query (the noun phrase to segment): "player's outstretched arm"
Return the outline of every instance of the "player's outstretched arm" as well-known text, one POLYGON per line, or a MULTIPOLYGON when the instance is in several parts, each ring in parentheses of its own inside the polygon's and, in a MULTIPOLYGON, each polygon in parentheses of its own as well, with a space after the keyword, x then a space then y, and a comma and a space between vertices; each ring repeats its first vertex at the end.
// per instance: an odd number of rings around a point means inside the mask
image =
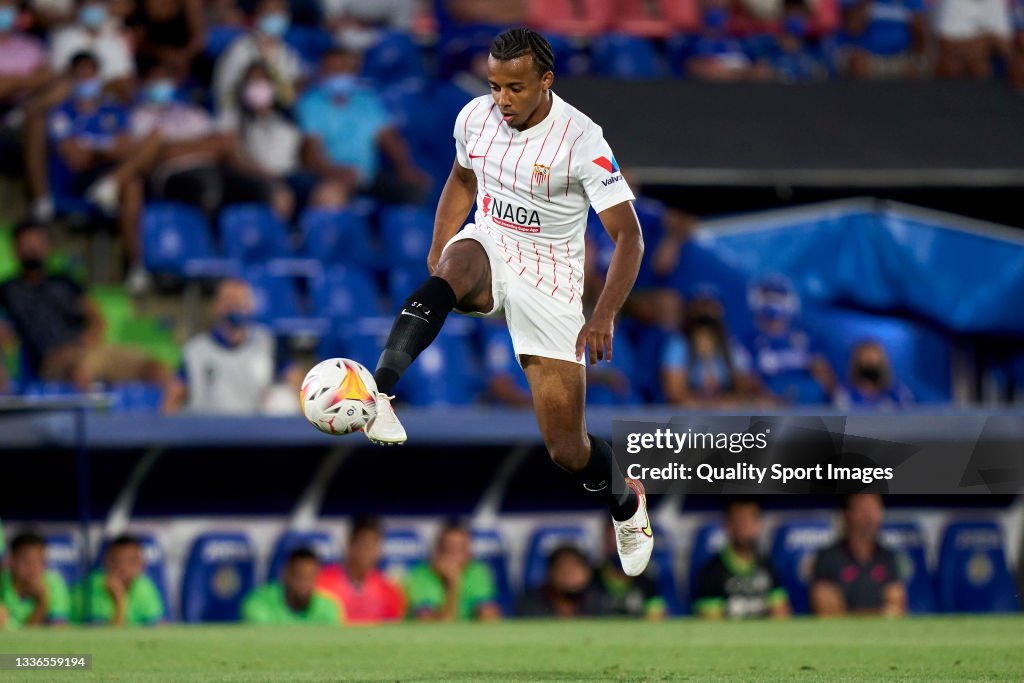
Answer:
POLYGON ((456 160, 444 187, 438 203, 431 246, 428 258, 428 272, 433 274, 438 264, 443 248, 462 226, 475 202, 477 181, 473 170, 463 167, 456 160))
POLYGON ((626 200, 601 212, 599 216, 605 229, 615 243, 604 286, 590 318, 580 331, 576 346, 576 357, 582 360, 585 346, 589 349, 589 363, 594 364, 599 360, 612 360, 612 343, 614 319, 631 291, 639 270, 644 249, 642 232, 632 202, 626 200))

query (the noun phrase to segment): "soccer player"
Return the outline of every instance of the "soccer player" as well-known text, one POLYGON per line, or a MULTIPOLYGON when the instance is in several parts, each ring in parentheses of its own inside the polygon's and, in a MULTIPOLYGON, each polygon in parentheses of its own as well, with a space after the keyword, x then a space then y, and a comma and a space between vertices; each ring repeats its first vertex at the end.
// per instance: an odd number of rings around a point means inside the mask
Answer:
POLYGON ((34 532, 23 532, 13 538, 10 547, 9 569, 0 571, 0 614, 0 630, 3 630, 5 617, 14 627, 63 624, 69 620, 70 600, 68 588, 60 574, 46 568, 45 540, 34 532))
POLYGON ((434 340, 451 310, 484 317, 504 313, 517 357, 527 377, 540 430, 553 462, 573 475, 583 488, 608 506, 615 524, 617 546, 624 571, 631 576, 644 571, 654 545, 642 483, 620 477, 608 443, 587 433, 585 419, 585 364, 612 359, 614 319, 635 282, 643 252, 643 237, 632 203, 634 198, 598 125, 552 92, 553 49, 541 35, 527 28, 511 28, 494 38, 488 60, 489 95, 471 100, 457 117, 454 128, 456 159, 438 204, 428 264, 429 278, 408 297, 394 323, 374 375, 377 384, 376 415, 364 432, 373 443, 404 444, 407 436, 391 405, 396 384, 409 365, 434 340), (581 301, 587 213, 592 204, 615 245, 603 290, 588 321, 584 318, 581 301), (474 223, 460 229, 474 203, 476 207, 474 223))
POLYGON ((93 572, 74 589, 72 596, 72 619, 79 623, 109 624, 116 626, 152 625, 161 621, 165 613, 165 607, 157 585, 145 573, 145 562, 142 542, 134 536, 124 535, 114 538, 109 544, 104 555, 104 569, 93 572))
POLYGON ((304 624, 337 625, 343 621, 343 615, 339 603, 331 596, 315 587, 320 570, 320 560, 314 552, 307 548, 298 548, 290 552, 281 573, 280 580, 269 583, 252 591, 243 601, 241 610, 243 622, 261 625, 304 624))

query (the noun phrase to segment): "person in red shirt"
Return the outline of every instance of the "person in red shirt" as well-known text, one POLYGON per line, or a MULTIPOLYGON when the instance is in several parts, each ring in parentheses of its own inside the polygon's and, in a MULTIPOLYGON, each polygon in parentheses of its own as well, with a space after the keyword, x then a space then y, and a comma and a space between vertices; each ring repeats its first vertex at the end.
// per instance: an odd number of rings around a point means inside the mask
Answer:
POLYGON ((404 596, 400 588, 378 569, 382 548, 382 530, 378 520, 371 518, 355 519, 349 536, 345 558, 342 563, 327 565, 321 570, 316 586, 326 591, 340 602, 344 611, 344 620, 350 624, 365 624, 399 620, 404 616, 405 608, 404 596))

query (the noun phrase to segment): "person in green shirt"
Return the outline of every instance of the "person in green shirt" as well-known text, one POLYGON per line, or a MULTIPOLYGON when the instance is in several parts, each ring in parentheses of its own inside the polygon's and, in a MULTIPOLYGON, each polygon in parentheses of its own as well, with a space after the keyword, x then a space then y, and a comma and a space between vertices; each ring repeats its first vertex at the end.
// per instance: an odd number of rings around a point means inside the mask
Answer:
POLYGON ((320 569, 320 560, 311 549, 299 548, 291 552, 281 573, 281 580, 269 583, 252 591, 244 600, 242 606, 242 618, 245 623, 264 625, 275 625, 301 623, 327 625, 339 625, 343 619, 339 603, 327 593, 315 588, 320 569))
POLYGON ((70 608, 69 590, 60 574, 46 568, 45 541, 43 537, 33 532, 23 532, 13 538, 10 547, 9 568, 0 573, 0 629, 59 624, 68 622, 70 608))
POLYGON ((493 577, 487 566, 471 559, 471 537, 468 529, 457 523, 449 523, 440 531, 431 560, 414 566, 407 576, 406 589, 409 613, 414 619, 440 621, 465 620, 471 619, 496 620, 502 616, 496 601, 496 589, 493 577))
POLYGON ((164 602, 157 586, 145 573, 145 562, 142 543, 138 538, 130 535, 123 535, 112 539, 104 555, 104 568, 93 572, 82 582, 76 586, 72 596, 72 619, 79 623, 92 623, 125 626, 149 625, 157 623, 163 619, 165 614, 164 602))

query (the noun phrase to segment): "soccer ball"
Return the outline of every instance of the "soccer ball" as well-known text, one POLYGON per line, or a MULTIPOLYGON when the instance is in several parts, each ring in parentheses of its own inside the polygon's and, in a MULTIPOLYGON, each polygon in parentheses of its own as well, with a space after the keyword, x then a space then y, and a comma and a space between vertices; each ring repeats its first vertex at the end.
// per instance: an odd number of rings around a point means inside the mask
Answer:
POLYGON ((375 413, 375 401, 376 385, 371 373, 361 363, 345 358, 332 358, 321 362, 312 368, 303 380, 300 397, 303 414, 312 425, 322 432, 333 435, 340 435, 362 430, 375 413))

